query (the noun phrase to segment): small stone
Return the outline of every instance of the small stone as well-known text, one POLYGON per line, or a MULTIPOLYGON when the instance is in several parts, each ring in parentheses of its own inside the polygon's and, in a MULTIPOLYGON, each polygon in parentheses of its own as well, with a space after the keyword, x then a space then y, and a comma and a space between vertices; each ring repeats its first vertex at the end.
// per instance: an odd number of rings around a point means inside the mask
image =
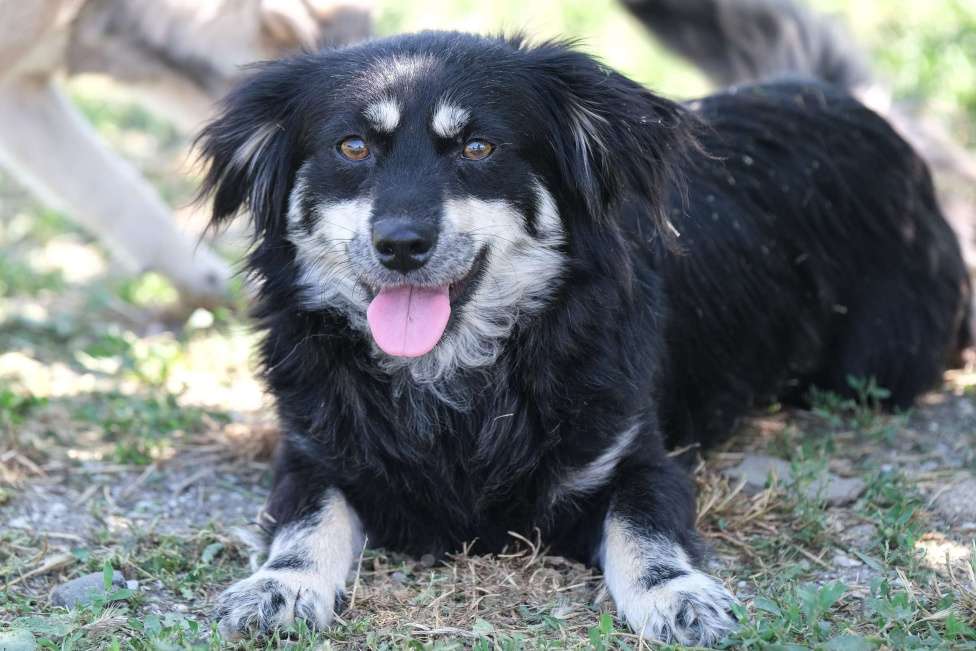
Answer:
MULTIPOLYGON (((72 608, 90 603, 94 598, 106 594, 103 573, 95 572, 69 581, 57 587, 51 594, 51 605, 72 608)), ((116 588, 126 588, 126 582, 120 571, 114 571, 111 585, 116 588)))
POLYGON ((135 591, 139 589, 139 581, 135 580, 130 580, 126 581, 126 587, 130 590, 135 591))
POLYGON ((401 571, 395 571, 391 576, 391 580, 395 583, 399 585, 404 585, 407 581, 407 575, 401 571))
POLYGON ((861 523, 847 527, 840 532, 841 539, 854 548, 865 548, 877 534, 877 529, 872 523, 861 523))
POLYGON ((863 565, 861 561, 852 558, 840 552, 833 556, 832 562, 835 566, 843 568, 850 568, 859 567, 863 565))
POLYGON ((31 529, 31 522, 27 516, 19 516, 11 519, 8 523, 9 527, 19 529, 31 529))
POLYGON ((15 629, 10 631, 0 632, 0 651, 33 651, 38 648, 34 637, 30 631, 19 629, 15 629))
POLYGON ((855 501, 866 489, 866 483, 860 478, 844 478, 828 473, 825 477, 814 483, 810 488, 813 495, 819 494, 829 505, 836 506, 848 504, 855 501))
MULTIPOLYGON (((737 466, 724 470, 723 474, 731 478, 745 481, 745 491, 751 494, 763 489, 769 477, 774 475, 782 484, 790 484, 793 480, 791 466, 787 461, 763 455, 747 455, 737 466)), ((866 487, 866 483, 858 478, 842 478, 827 471, 804 489, 805 495, 810 498, 821 497, 828 505, 835 506, 847 504, 857 499, 866 487)))
POLYGON ((436 558, 431 554, 424 554, 420 560, 421 565, 426 568, 430 568, 434 566, 436 562, 436 558))
POLYGON ((976 520, 976 478, 960 476, 950 481, 948 487, 940 488, 937 496, 932 505, 934 510, 952 524, 957 525, 976 520))
POLYGON ((721 471, 724 475, 733 479, 745 481, 744 489, 748 493, 755 493, 765 488, 767 481, 770 476, 777 478, 782 484, 792 480, 792 475, 790 464, 784 460, 763 455, 746 455, 738 465, 721 471))

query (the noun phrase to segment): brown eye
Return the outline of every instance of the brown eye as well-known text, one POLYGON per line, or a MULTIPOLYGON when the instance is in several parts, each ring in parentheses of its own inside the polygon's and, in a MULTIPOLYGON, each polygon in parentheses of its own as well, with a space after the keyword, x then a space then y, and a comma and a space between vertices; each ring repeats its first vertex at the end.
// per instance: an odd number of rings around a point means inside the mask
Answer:
POLYGON ((343 140, 338 147, 340 153, 347 159, 353 161, 361 161, 367 158, 370 153, 369 149, 363 139, 357 136, 352 136, 343 140))
POLYGON ((486 141, 477 139, 466 142, 462 151, 462 157, 466 159, 475 161, 482 160, 490 156, 494 149, 494 145, 486 141))

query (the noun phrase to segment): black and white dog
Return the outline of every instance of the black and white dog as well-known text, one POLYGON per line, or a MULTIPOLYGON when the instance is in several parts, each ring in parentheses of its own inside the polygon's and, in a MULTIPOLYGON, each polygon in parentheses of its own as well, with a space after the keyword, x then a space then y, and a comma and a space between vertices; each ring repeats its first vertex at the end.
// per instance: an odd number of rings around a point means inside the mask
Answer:
POLYGON ((846 393, 848 376, 874 377, 901 407, 934 383, 959 340, 968 284, 956 241, 940 214, 925 165, 882 119, 839 90, 815 83, 785 82, 743 87, 684 106, 668 101, 565 45, 450 33, 420 33, 264 64, 226 100, 223 112, 200 136, 217 224, 248 209, 256 234, 248 266, 260 285, 255 317, 263 331, 262 368, 285 431, 266 512, 268 559, 255 573, 222 593, 217 612, 224 635, 266 631, 301 618, 318 627, 328 625, 363 542, 408 552, 441 554, 477 538, 476 552, 496 550, 511 540, 507 532, 540 530, 551 551, 598 565, 624 619, 647 637, 684 643, 713 644, 732 628, 731 593, 702 569, 692 481, 667 446, 717 441, 757 401, 801 397, 811 385, 846 393))

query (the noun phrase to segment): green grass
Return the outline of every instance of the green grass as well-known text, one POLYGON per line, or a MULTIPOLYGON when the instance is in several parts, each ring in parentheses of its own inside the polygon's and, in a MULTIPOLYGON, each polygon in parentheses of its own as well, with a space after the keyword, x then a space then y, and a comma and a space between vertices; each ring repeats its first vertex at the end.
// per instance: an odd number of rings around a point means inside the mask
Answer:
POLYGON ((174 394, 160 393, 135 396, 111 392, 90 394, 85 401, 73 408, 73 416, 77 421, 91 423, 100 429, 102 440, 114 444, 113 459, 120 464, 147 465, 185 442, 186 435, 201 432, 216 422, 226 422, 228 416, 219 412, 179 405, 174 394))

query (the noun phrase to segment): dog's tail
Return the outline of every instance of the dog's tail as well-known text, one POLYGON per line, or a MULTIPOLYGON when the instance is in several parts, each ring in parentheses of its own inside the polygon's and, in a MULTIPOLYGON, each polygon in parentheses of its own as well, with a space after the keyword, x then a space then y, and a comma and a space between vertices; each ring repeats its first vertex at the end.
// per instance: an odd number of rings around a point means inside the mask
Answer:
POLYGON ((666 46, 702 69, 717 85, 726 86, 786 76, 809 76, 853 90, 872 84, 872 75, 864 57, 841 25, 790 0, 623 0, 624 6, 666 46))
MULTIPOLYGON (((887 119, 915 147, 934 170, 940 183, 940 200, 961 243, 971 271, 976 272, 976 170, 976 156, 954 142, 941 125, 918 115, 894 102, 890 90, 874 76, 865 55, 843 25, 832 17, 815 12, 796 0, 622 0, 623 5, 664 45, 702 70, 716 85, 723 87, 784 77, 810 77, 842 87, 887 119)), ((970 331, 963 334, 963 342, 976 343, 976 310, 976 306, 970 308, 970 331)))
POLYGON ((722 87, 789 76, 807 76, 840 86, 852 93, 873 109, 886 116, 938 171, 947 171, 976 184, 976 157, 958 145, 937 125, 911 114, 893 103, 890 90, 875 78, 864 54, 842 24, 831 17, 811 10, 796 0, 623 0, 622 4, 667 47, 703 70, 713 82, 722 87))
POLYGON ((703 70, 713 82, 722 87, 788 76, 806 76, 837 85, 856 95, 871 108, 886 116, 923 155, 937 171, 949 171, 976 184, 976 157, 955 143, 938 126, 903 110, 892 102, 890 90, 875 78, 864 54, 841 23, 829 16, 815 12, 795 0, 623 0, 622 4, 667 47, 703 70))

